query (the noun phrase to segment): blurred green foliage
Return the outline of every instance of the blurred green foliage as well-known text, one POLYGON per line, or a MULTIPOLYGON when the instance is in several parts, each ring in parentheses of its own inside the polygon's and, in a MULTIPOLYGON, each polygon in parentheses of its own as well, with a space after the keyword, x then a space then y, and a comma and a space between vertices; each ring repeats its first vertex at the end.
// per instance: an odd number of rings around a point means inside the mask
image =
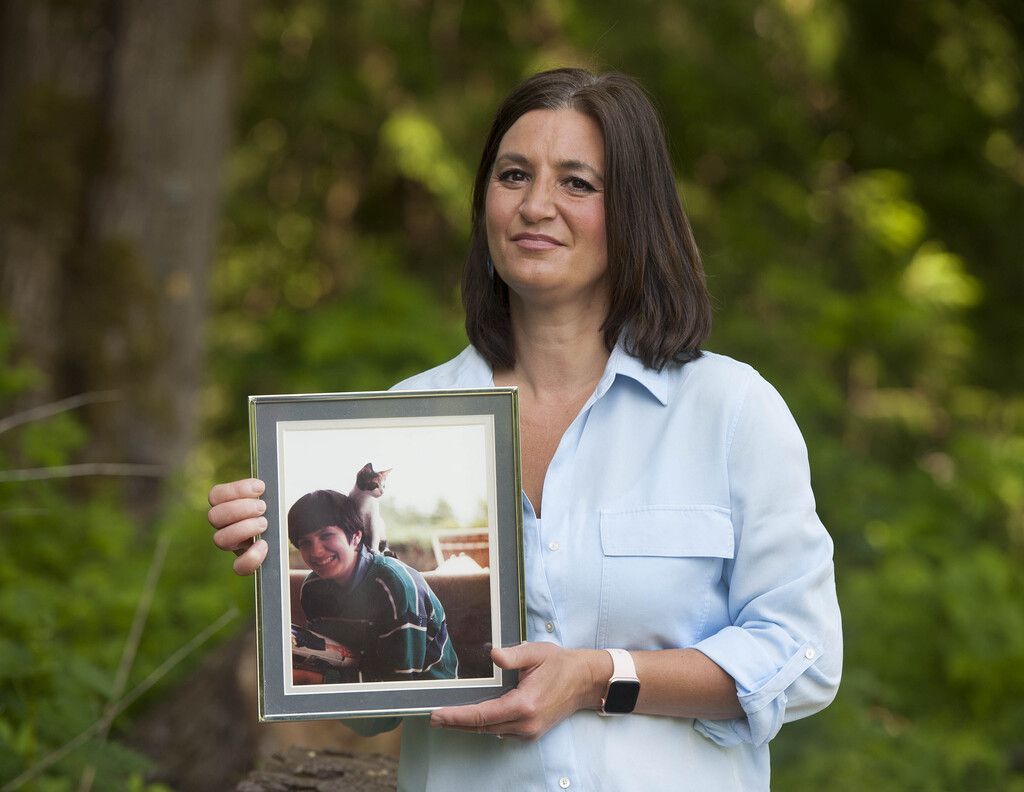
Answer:
MULTIPOLYGON (((284 0, 254 4, 242 75, 237 141, 228 163, 224 228, 213 277, 204 419, 210 430, 181 489, 188 494, 159 523, 174 541, 132 680, 136 680, 231 603, 251 596, 208 547, 200 503, 208 482, 247 475, 247 394, 376 389, 447 359, 464 344, 455 285, 465 251, 472 172, 493 111, 507 89, 535 69, 566 64, 627 71, 645 83, 664 115, 683 198, 703 251, 718 322, 709 347, 752 363, 780 388, 807 437, 820 513, 833 534, 846 641, 844 682, 836 703, 817 717, 788 725, 772 745, 775 788, 1024 790, 1024 354, 1024 265, 1024 111, 1021 107, 1024 6, 1014 0, 764 0, 760 2, 509 2, 284 0)), ((44 483, 0 486, 0 592, 0 778, 68 738, 101 713, 156 536, 137 534, 115 502, 44 483)), ((2 438, 3 463, 57 464, 74 456, 82 431, 67 417, 2 438)), ((31 386, 31 374, 4 364, 0 376, 4 397, 31 386)), ((134 760, 110 747, 102 772, 136 772, 134 760)))
MULTIPOLYGON (((207 534, 197 520, 195 498, 170 509, 153 534, 142 532, 110 492, 95 491, 85 498, 57 479, 28 482, 0 482, 0 716, 0 781, 8 781, 91 727, 101 718, 107 705, 128 691, 114 689, 115 672, 132 622, 158 535, 170 533, 174 555, 166 563, 131 678, 138 683, 193 633, 225 611, 225 586, 214 582, 213 564, 207 559, 189 560, 185 549, 199 540, 196 528, 207 534), (196 573, 207 585, 191 586, 189 580, 196 573)), ((27 787, 44 790, 74 789, 87 766, 93 768, 95 789, 158 789, 141 781, 149 761, 116 742, 92 738, 27 787)), ((72 413, 62 413, 6 429, 0 437, 0 470, 61 466, 73 459, 88 435, 72 413)), ((8 415, 15 398, 38 380, 30 367, 11 364, 11 333, 0 325, 0 415, 8 415)))
MULTIPOLYGON (((430 512, 423 511, 413 508, 398 508, 387 503, 381 505, 380 510, 387 526, 389 542, 392 546, 404 545, 417 546, 431 552, 432 537, 438 532, 471 532, 475 530, 486 530, 489 522, 487 504, 482 498, 477 508, 477 513, 468 519, 461 520, 447 500, 439 498, 430 512)), ((405 561, 400 551, 399 558, 405 561)))

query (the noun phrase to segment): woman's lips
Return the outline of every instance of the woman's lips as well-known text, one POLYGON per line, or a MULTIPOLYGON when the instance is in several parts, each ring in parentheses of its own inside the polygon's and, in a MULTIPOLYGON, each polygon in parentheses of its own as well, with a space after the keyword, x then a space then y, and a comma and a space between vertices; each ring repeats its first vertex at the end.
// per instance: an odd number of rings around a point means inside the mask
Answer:
POLYGON ((528 250, 547 250, 562 246, 561 243, 553 238, 544 235, 520 234, 512 237, 512 241, 520 248, 528 250))

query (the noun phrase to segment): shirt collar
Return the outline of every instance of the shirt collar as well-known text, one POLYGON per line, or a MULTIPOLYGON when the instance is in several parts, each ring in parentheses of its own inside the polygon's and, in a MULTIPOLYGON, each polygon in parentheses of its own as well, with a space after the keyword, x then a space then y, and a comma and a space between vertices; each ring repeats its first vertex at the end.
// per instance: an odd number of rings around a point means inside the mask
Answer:
POLYGON ((629 354, 624 348, 620 339, 612 350, 598 389, 603 394, 611 385, 616 377, 620 375, 632 379, 641 385, 664 406, 668 404, 669 382, 669 372, 667 366, 660 371, 646 367, 641 360, 629 354))
MULTIPOLYGON (((668 404, 669 380, 668 366, 660 371, 648 368, 637 358, 627 353, 620 340, 613 348, 595 395, 602 396, 619 374, 636 381, 647 390, 664 406, 668 404)), ((457 380, 460 387, 493 386, 493 373, 488 363, 473 347, 469 345, 460 364, 457 380)))
POLYGON ((467 388, 490 387, 494 386, 493 372, 489 364, 473 346, 469 345, 459 356, 458 369, 455 379, 457 386, 467 388))

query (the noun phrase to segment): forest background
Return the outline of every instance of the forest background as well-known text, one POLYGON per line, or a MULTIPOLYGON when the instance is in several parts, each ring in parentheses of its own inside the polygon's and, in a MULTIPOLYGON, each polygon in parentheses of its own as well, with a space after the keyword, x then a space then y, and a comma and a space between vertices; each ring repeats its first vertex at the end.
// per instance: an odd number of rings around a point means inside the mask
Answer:
POLYGON ((772 746, 774 788, 1024 790, 1024 320, 1024 64, 1024 5, 1016 0, 682 0, 678 2, 389 0, 342 4, 324 0, 9 0, 0 13, 0 785, 51 790, 156 787, 224 789, 250 767, 264 739, 255 719, 251 662, 252 583, 235 577, 210 541, 204 502, 210 483, 248 475, 246 400, 248 394, 379 389, 448 358, 465 344, 455 283, 467 248, 470 179, 493 111, 507 89, 534 70, 563 64, 624 70, 648 87, 665 117, 680 190, 705 258, 717 319, 709 348, 751 363, 780 389, 806 435, 820 514, 833 535, 846 641, 843 689, 828 711, 785 727, 772 746))

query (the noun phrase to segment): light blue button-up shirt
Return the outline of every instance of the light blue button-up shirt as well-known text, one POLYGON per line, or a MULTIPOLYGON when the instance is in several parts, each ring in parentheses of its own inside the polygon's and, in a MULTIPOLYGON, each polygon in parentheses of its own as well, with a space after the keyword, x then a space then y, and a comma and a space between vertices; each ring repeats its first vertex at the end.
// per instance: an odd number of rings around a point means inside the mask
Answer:
MULTIPOLYGON (((524 549, 528 641, 547 641, 574 648, 616 647, 636 650, 693 647, 707 655, 734 678, 745 718, 714 721, 643 715, 607 718, 580 710, 534 743, 431 728, 425 718, 407 718, 403 729, 399 789, 434 791, 631 790, 767 790, 770 775, 768 743, 784 722, 812 714, 831 702, 839 682, 842 652, 840 618, 835 592, 831 541, 815 512, 805 445, 789 411, 778 393, 749 366, 710 352, 685 366, 653 371, 617 346, 595 391, 564 434, 547 471, 543 491, 543 519, 538 519, 524 493, 524 549)), ((398 389, 468 388, 494 385, 489 365, 470 347, 450 362, 400 383, 398 389)))

